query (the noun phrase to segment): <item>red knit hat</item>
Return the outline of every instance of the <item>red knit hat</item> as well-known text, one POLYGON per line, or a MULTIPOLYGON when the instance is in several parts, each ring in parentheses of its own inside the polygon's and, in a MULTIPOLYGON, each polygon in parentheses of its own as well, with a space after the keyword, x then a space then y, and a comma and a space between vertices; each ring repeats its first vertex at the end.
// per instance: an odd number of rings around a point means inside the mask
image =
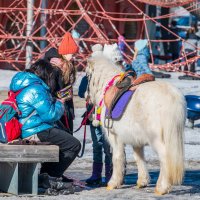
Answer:
POLYGON ((58 48, 58 51, 60 55, 73 54, 78 52, 78 47, 74 40, 72 36, 69 32, 66 32, 58 48))

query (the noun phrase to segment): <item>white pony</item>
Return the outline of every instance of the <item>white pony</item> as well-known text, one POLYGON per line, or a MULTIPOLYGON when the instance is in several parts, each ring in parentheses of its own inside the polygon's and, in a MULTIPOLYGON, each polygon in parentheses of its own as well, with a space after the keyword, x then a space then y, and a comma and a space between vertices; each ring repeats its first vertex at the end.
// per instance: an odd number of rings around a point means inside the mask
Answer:
MULTIPOLYGON (((101 117, 102 126, 106 133, 109 141, 113 149, 113 174, 108 184, 108 189, 119 188, 123 182, 124 168, 124 162, 125 158, 124 151, 124 147, 127 143, 132 146, 134 151, 134 155, 138 169, 138 176, 137 185, 139 188, 147 186, 150 180, 150 178, 146 167, 143 150, 145 145, 150 145, 158 155, 160 162, 160 172, 155 191, 158 194, 164 194, 169 192, 172 185, 181 184, 184 173, 184 160, 183 135, 185 120, 185 115, 186 109, 184 97, 177 88, 166 82, 160 81, 153 81, 139 85, 132 97, 121 119, 113 122, 113 126, 109 131, 104 127, 105 113, 106 108, 103 102, 101 117)), ((92 55, 92 56, 88 61, 86 72, 90 78, 89 83, 89 94, 92 102, 98 106, 99 103, 103 97, 104 90, 108 83, 113 77, 121 72, 120 68, 116 68, 114 63, 103 55, 96 55, 92 55)))

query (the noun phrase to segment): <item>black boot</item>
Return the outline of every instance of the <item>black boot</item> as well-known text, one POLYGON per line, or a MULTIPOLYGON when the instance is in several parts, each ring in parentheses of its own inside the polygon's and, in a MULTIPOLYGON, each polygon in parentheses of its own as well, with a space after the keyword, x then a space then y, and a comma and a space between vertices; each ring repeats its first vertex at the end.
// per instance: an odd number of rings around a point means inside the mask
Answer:
POLYGON ((41 173, 43 174, 39 174, 38 177, 38 188, 40 188, 47 189, 51 187, 49 177, 47 173, 41 173))
POLYGON ((102 181, 102 176, 101 176, 103 164, 101 163, 93 163, 93 167, 92 176, 88 179, 86 181, 87 185, 90 186, 97 186, 97 187, 101 185, 102 181))
POLYGON ((105 164, 105 180, 106 186, 109 181, 112 175, 113 169, 112 165, 108 164, 105 164))

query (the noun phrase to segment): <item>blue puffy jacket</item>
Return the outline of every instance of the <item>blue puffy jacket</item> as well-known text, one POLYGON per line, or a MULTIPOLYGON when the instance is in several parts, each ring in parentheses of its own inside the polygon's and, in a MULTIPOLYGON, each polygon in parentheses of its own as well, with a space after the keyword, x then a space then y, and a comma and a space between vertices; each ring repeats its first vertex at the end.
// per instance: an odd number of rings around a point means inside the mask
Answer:
POLYGON ((21 138, 25 138, 47 129, 54 127, 54 122, 60 119, 64 112, 64 107, 61 102, 56 100, 51 96, 49 87, 37 76, 35 74, 26 72, 18 72, 12 79, 10 86, 10 90, 16 92, 20 90, 21 91, 16 98, 17 103, 18 107, 22 114, 21 115, 19 121, 23 123, 22 129, 22 133, 21 138), (30 118, 26 119, 34 110, 36 111, 30 118))

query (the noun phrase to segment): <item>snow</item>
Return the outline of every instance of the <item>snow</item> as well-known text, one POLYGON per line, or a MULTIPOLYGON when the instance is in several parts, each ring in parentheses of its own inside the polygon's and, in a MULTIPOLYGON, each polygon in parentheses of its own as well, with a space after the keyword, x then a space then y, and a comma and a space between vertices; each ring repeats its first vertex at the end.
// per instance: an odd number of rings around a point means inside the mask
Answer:
POLYGON ((0 70, 0 90, 8 90, 11 79, 16 73, 16 71, 6 70, 0 70))
MULTIPOLYGON (((149 187, 139 190, 135 188, 131 188, 135 185, 137 171, 133 156, 133 152, 130 146, 126 146, 127 174, 125 184, 130 179, 131 184, 126 184, 120 189, 112 191, 108 191, 104 188, 100 188, 78 192, 73 195, 52 197, 45 196, 38 196, 30 198, 32 199, 60 199, 82 199, 86 200, 95 199, 158 199, 154 194, 154 189, 159 170, 159 164, 157 156, 149 146, 145 147, 145 155, 148 168, 152 177, 152 182, 149 187)), ((194 129, 188 128, 186 122, 185 133, 185 164, 187 172, 183 186, 175 186, 170 194, 163 197, 165 199, 200 199, 200 164, 200 120, 196 121, 194 129)), ((83 180, 87 178, 91 175, 92 157, 92 141, 90 135, 89 129, 87 126, 87 136, 84 156, 75 160, 66 172, 66 174, 78 179, 82 179, 83 180)), ((172 77, 169 79, 162 79, 162 81, 168 81, 180 89, 184 95, 189 94, 200 96, 200 81, 188 80, 179 80, 178 77, 183 74, 179 73, 170 73, 172 77)), ((9 89, 9 84, 12 77, 16 72, 3 70, 0 70, 0 91, 9 89)), ((79 126, 82 120, 81 116, 85 110, 80 104, 81 100, 78 98, 75 112, 76 118, 74 122, 76 130, 79 126)), ((76 95, 78 86, 83 75, 83 73, 78 73, 77 80, 74 89, 76 95)), ((83 138, 83 128, 78 132, 73 135, 76 137, 82 142, 83 138)), ((29 199, 29 197, 18 197, 10 196, 6 199, 29 199)))

